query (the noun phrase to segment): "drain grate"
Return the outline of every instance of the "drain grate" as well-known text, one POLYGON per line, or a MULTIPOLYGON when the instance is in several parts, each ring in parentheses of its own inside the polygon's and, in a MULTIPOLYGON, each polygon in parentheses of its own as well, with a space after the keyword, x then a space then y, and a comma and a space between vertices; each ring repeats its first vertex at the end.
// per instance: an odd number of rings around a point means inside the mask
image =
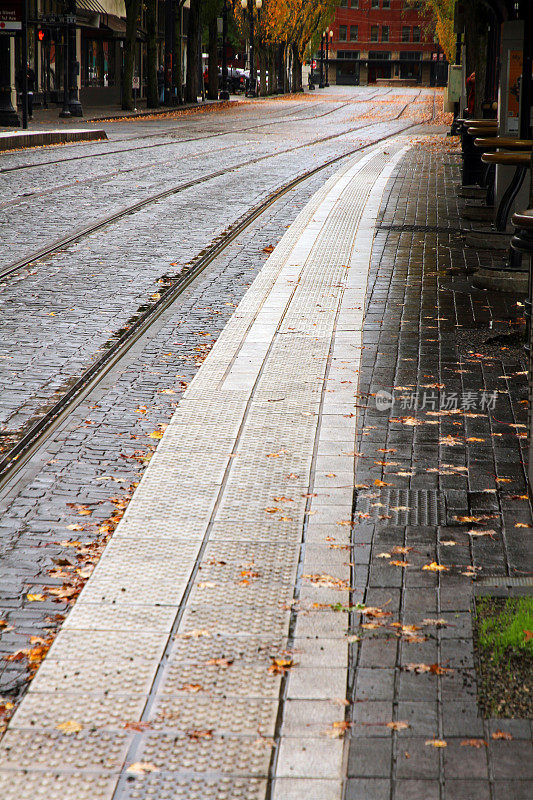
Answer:
POLYGON ((366 491, 358 494, 356 505, 356 517, 361 523, 367 520, 401 526, 436 526, 445 524, 446 518, 444 499, 442 495, 435 490, 414 490, 390 488, 386 488, 373 492, 366 491))
POLYGON ((533 594, 533 576, 516 577, 500 576, 485 576, 477 579, 474 587, 474 591, 477 596, 488 595, 500 597, 507 597, 533 594))
POLYGON ((412 224, 396 225, 392 224, 390 225, 384 224, 376 226, 376 230, 386 230, 402 232, 416 232, 431 233, 454 234, 461 233, 461 229, 443 226, 420 225, 412 224))

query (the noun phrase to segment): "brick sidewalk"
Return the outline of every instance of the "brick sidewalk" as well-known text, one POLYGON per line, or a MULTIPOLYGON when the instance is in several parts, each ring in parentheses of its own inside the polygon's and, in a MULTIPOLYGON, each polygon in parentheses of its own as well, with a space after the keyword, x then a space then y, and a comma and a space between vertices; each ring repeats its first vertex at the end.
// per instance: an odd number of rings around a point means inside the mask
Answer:
POLYGON ((527 491, 524 471, 526 407, 525 353, 514 332, 524 309, 514 296, 473 289, 466 273, 477 264, 478 255, 463 245, 456 188, 460 181, 458 152, 443 139, 436 146, 434 138, 408 152, 388 187, 376 233, 368 291, 359 392, 366 407, 359 420, 354 544, 371 543, 369 575, 364 565, 355 567, 355 587, 364 587, 364 602, 393 614, 383 620, 356 615, 351 630, 363 640, 352 645, 350 681, 354 703, 347 800, 499 800, 532 797, 533 763, 529 720, 481 719, 477 704, 471 617, 476 579, 488 575, 522 575, 530 569, 530 530, 515 525, 531 523, 528 500, 515 499, 527 491), (407 664, 441 665, 452 671, 439 675, 409 671, 407 664), (375 394, 382 390, 394 395, 394 405, 382 411, 376 409, 375 394), (490 516, 490 520, 458 526, 455 516, 490 516), (497 391, 496 408, 488 414, 480 405, 483 391, 487 400, 497 391), (498 729, 511 733, 514 741, 494 740, 490 736, 498 729), (469 536, 470 529, 496 531, 492 536, 469 536), (426 619, 447 619, 442 628, 422 623, 426 619), (439 400, 445 396, 449 414, 438 414, 439 400), (459 410, 465 402, 467 413, 454 413, 454 392, 459 410), (389 722, 407 723, 391 734, 389 722), (422 569, 436 561, 443 571, 422 569), (433 738, 447 742, 445 747, 428 744, 433 738), (486 341, 503 332, 503 343, 486 341), (392 621, 419 629, 389 627, 392 621), (360 622, 375 624, 370 630, 361 629, 360 622))

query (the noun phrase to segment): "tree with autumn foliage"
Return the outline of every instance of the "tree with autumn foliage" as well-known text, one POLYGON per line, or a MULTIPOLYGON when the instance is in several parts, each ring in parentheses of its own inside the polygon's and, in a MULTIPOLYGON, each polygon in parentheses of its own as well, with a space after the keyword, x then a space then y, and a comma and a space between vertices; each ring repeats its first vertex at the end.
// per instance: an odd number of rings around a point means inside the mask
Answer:
POLYGON ((455 55, 454 13, 456 0, 407 0, 407 5, 421 11, 427 15, 426 31, 432 35, 436 35, 440 46, 444 51, 449 62, 453 63, 455 55))
MULTIPOLYGON (((322 33, 333 19, 338 0, 263 0, 262 7, 256 18, 255 34, 257 39, 256 44, 260 65, 263 54, 265 64, 269 54, 281 46, 283 50, 285 84, 290 79, 291 91, 300 91, 302 87, 302 61, 318 47, 322 33)), ((241 30, 246 35, 245 17, 239 0, 233 0, 234 15, 241 30)), ((274 64, 271 57, 268 64, 274 64)), ((272 73, 272 65, 268 69, 272 73)))

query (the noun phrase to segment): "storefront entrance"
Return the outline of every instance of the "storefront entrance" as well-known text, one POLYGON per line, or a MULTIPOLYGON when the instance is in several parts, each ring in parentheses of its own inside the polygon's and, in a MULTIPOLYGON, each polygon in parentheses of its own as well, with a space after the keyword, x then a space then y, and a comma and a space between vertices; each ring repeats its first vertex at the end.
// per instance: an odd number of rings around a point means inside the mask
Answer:
POLYGON ((352 60, 354 61, 346 61, 341 63, 337 63, 336 70, 336 83, 339 85, 359 85, 360 79, 360 66, 359 61, 352 60))

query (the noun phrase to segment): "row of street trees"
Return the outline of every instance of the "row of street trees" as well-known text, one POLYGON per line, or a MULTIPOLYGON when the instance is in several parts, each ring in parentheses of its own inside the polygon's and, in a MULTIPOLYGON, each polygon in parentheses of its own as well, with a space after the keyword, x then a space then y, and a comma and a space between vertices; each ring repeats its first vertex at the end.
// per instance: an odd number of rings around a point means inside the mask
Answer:
MULTIPOLYGON (((338 0, 263 0, 260 11, 256 11, 254 45, 257 56, 256 65, 260 70, 261 95, 277 91, 300 91, 302 87, 302 64, 318 48, 321 34, 333 19, 338 0)), ((181 97, 182 77, 181 73, 182 11, 184 0, 174 0, 171 21, 174 25, 172 64, 173 84, 177 88, 176 102, 195 102, 201 91, 199 79, 200 42, 205 41, 209 58, 208 71, 209 78, 208 97, 215 100, 218 96, 219 44, 217 19, 222 15, 224 1, 228 7, 230 39, 237 49, 241 49, 248 36, 248 21, 240 0, 190 0, 187 30, 187 51, 185 97, 181 97)), ((126 38, 124 50, 124 70, 123 109, 133 109, 132 82, 138 21, 144 3, 147 33, 147 105, 151 108, 158 107, 157 67, 157 0, 126 0, 126 38)))

